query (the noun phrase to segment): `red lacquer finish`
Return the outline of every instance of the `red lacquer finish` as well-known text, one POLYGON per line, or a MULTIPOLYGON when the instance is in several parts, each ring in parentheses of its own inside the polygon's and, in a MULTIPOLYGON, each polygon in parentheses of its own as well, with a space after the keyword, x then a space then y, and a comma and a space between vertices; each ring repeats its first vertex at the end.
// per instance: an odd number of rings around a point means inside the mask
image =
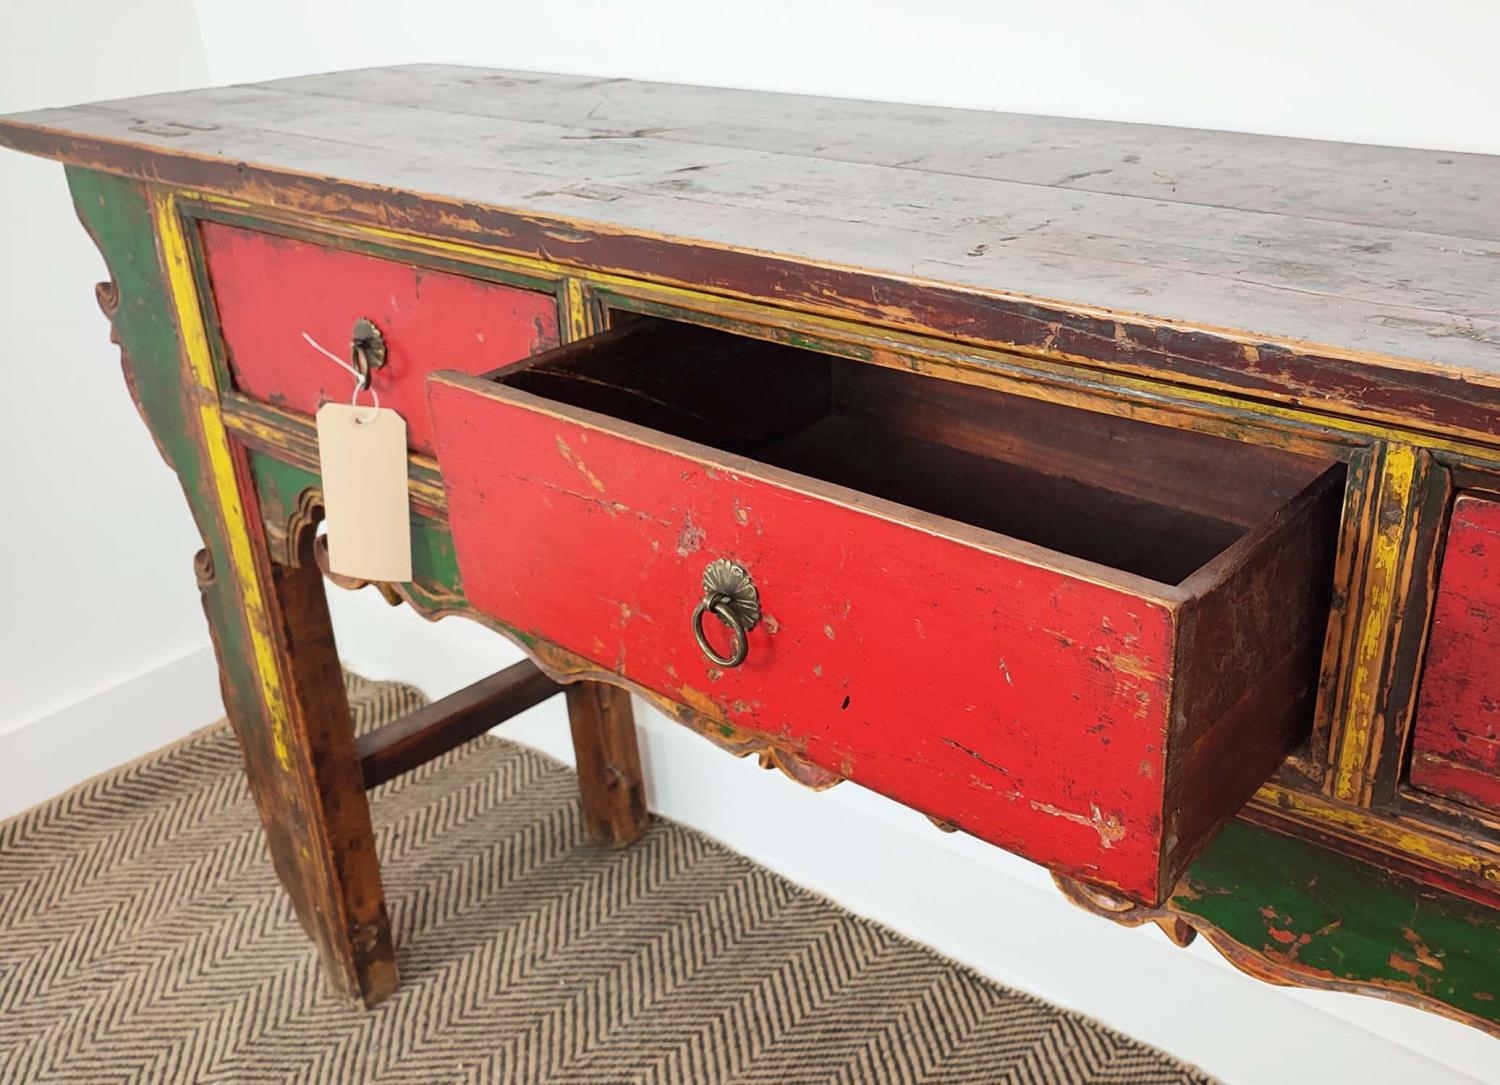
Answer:
POLYGON ((558 344, 558 303, 554 295, 459 276, 207 221, 201 225, 203 248, 235 387, 251 397, 309 415, 328 399, 348 400, 353 378, 304 343, 303 331, 341 358, 348 355, 353 322, 361 316, 373 320, 387 341, 387 364, 374 372, 373 383, 382 404, 398 410, 407 421, 410 447, 430 453, 432 443, 424 380, 437 368, 482 373, 558 344))
POLYGON ((439 380, 431 383, 437 445, 467 597, 476 608, 613 669, 622 676, 739 729, 767 735, 826 768, 1013 851, 1146 900, 1157 897, 1164 839, 1163 802, 1175 617, 1172 604, 1047 567, 1017 543, 1018 557, 946 536, 940 523, 902 522, 872 499, 810 495, 799 477, 722 453, 712 464, 656 445, 648 430, 610 432, 529 407, 439 380), (729 557, 751 571, 765 610, 742 667, 720 671, 701 655, 689 626, 707 563, 729 557))
POLYGON ((1410 777, 1413 786, 1500 814, 1500 501, 1464 493, 1455 503, 1444 553, 1416 716, 1410 777))

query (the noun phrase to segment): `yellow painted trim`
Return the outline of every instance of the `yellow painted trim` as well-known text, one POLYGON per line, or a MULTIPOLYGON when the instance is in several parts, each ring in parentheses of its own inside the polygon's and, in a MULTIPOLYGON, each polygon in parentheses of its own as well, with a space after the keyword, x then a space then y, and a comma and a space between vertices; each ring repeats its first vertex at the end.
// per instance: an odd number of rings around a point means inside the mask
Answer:
MULTIPOLYGON (((232 399, 226 397, 222 417, 227 428, 243 436, 253 438, 267 444, 286 447, 289 437, 295 434, 315 441, 315 430, 301 419, 289 414, 274 421, 267 421, 255 415, 235 410, 232 399)), ((257 407, 266 406, 267 411, 276 409, 257 403, 257 407)))
MULTIPOLYGON (((1083 379, 1123 392, 1195 404, 1217 412, 1231 411, 1312 430, 1330 431, 1363 441, 1382 440, 1412 443, 1458 454, 1486 453, 1499 458, 1500 453, 1474 442, 1402 426, 1397 422, 1343 414, 1316 412, 1267 400, 1254 400, 1227 385, 1183 385, 1181 377, 1169 373, 1138 375, 1128 370, 1102 368, 1096 359, 1060 352, 1038 355, 996 346, 983 346, 890 329, 804 309, 779 308, 745 295, 708 293, 689 286, 576 267, 463 242, 423 237, 384 227, 324 219, 313 214, 292 214, 211 193, 181 190, 179 198, 265 217, 268 222, 296 223, 334 235, 387 243, 410 251, 438 254, 492 268, 611 289, 623 295, 718 315, 737 315, 749 322, 778 327, 793 325, 836 340, 865 344, 875 341, 887 349, 939 355, 946 367, 993 373, 975 361, 988 359, 1031 367, 1041 379, 1056 375, 1073 382, 1083 379)), ((1035 398, 1050 399, 1045 388, 1020 379, 1015 382, 1035 398)), ((1330 404, 1331 413, 1341 405, 1330 404)))
POLYGON ((264 594, 237 480, 232 451, 219 400, 219 390, 189 252, 174 195, 152 195, 156 225, 188 369, 193 382, 200 429, 234 576, 239 588, 276 756, 284 770, 291 771, 292 763, 288 739, 289 715, 280 680, 280 668, 272 639, 264 594))
POLYGON ((568 342, 575 342, 589 336, 593 331, 585 285, 582 281, 575 277, 570 277, 564 280, 564 301, 568 342))
POLYGON ((1293 790, 1274 784, 1267 784, 1258 791, 1256 800, 1268 807, 1360 840, 1373 842, 1401 854, 1423 859, 1443 868, 1473 874, 1489 882, 1500 884, 1500 857, 1491 860, 1426 831, 1374 815, 1363 809, 1339 806, 1322 797, 1293 790))
MULTIPOLYGON (((1030 398, 1052 401, 1090 399, 1095 405, 1072 404, 1099 411, 1099 402, 1122 393, 1147 401, 1127 400, 1125 409, 1107 412, 1130 416, 1156 405, 1182 414, 1184 407, 1219 418, 1231 413, 1237 417, 1229 424, 1244 430, 1246 413, 1255 415, 1254 426, 1276 421, 1307 436, 1334 434, 1360 443, 1386 439, 1412 439, 1405 431, 1212 391, 1135 376, 1123 371, 1099 368, 1099 363, 1056 355, 1040 356, 899 332, 801 311, 777 309, 756 302, 731 299, 674 286, 582 273, 584 280, 614 290, 623 296, 773 327, 789 328, 836 341, 869 347, 876 355, 874 363, 933 374, 963 372, 1030 398), (986 363, 1025 368, 1029 373, 1018 374, 994 368, 986 363)), ((1424 434, 1423 442, 1441 448, 1443 439, 1429 440, 1424 434)))
POLYGON ((569 277, 588 278, 597 273, 551 261, 462 242, 427 237, 387 228, 343 220, 331 220, 315 215, 286 212, 262 205, 255 205, 211 193, 183 189, 176 191, 179 199, 263 217, 268 221, 302 225, 327 233, 389 243, 404 248, 414 248, 456 257, 470 262, 545 278, 563 280, 569 277))
MULTIPOLYGON (((295 463, 317 472, 315 427, 302 416, 298 416, 275 407, 249 400, 241 394, 227 393, 222 397, 221 414, 226 429, 267 448, 278 450, 295 463), (301 454, 289 438, 298 440, 313 450, 311 455, 301 454), (245 409, 246 403, 253 403, 253 412, 245 409), (269 421, 260 415, 271 416, 269 421)), ((409 492, 415 501, 437 510, 447 510, 447 495, 440 484, 434 484, 412 473, 408 481, 409 492)), ((438 472, 437 460, 423 454, 411 453, 408 457, 408 471, 424 471, 435 476, 438 472)))
MULTIPOLYGON (((1092 305, 1065 298, 994 289, 973 288, 964 291, 986 299, 1052 307, 1080 317, 1112 321, 1126 320, 1148 329, 1171 329, 1210 335, 1235 345, 1250 359, 1266 344, 1299 352, 1315 351, 1339 361, 1373 365, 1383 369, 1412 372, 1439 373, 1475 384, 1500 388, 1500 381, 1487 372, 1469 369, 1444 370, 1407 356, 1355 350, 1316 340, 1283 335, 1268 337, 1239 327, 1166 317, 1151 311, 1092 305)), ((759 257, 769 260, 786 261, 788 253, 607 224, 591 220, 542 216, 537 222, 542 230, 590 231, 600 236, 613 235, 636 241, 659 241, 677 245, 686 243, 707 251, 759 257)), ((964 289, 951 282, 914 275, 903 277, 891 275, 889 279, 902 285, 956 291, 964 289)), ((866 267, 812 259, 807 263, 821 270, 870 273, 866 267)), ((497 253, 503 250, 486 249, 466 243, 427 238, 434 245, 497 253)), ((319 212, 295 210, 281 215, 309 222, 322 220, 319 212)), ((193 196, 207 204, 223 198, 238 203, 234 197, 222 197, 219 192, 193 191, 193 196)), ((350 225, 362 230, 379 231, 393 237, 412 236, 360 223, 350 225)), ((563 266, 517 254, 514 258, 545 266, 563 266)), ((511 208, 511 214, 525 214, 511 208)), ((581 275, 589 269, 578 268, 581 275)))
POLYGON ((1349 803, 1363 800, 1369 768, 1381 726, 1379 692, 1385 686, 1386 652, 1401 579, 1401 563, 1409 520, 1418 459, 1417 449, 1405 444, 1391 444, 1385 449, 1373 522, 1377 526, 1369 545, 1367 570, 1360 593, 1366 604, 1357 633, 1351 667, 1350 695, 1343 714, 1344 724, 1335 761, 1333 796, 1349 803))

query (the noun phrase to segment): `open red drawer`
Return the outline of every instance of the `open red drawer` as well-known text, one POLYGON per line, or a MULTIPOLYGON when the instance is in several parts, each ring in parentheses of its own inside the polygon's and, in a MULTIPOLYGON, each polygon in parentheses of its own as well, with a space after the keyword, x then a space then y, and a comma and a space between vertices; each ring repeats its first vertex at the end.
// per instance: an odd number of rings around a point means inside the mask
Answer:
POLYGON ((733 728, 766 736, 821 766, 1003 847, 1146 902, 1160 901, 1200 846, 1242 805, 1304 734, 1310 721, 1341 496, 1341 466, 666 321, 641 320, 482 377, 440 373, 429 381, 437 448, 465 590, 473 606, 733 728), (734 566, 752 581, 761 616, 753 626, 748 598, 728 601, 734 566), (737 654, 731 622, 744 630, 743 663, 710 662, 737 654), (722 591, 703 610, 706 571, 722 591))

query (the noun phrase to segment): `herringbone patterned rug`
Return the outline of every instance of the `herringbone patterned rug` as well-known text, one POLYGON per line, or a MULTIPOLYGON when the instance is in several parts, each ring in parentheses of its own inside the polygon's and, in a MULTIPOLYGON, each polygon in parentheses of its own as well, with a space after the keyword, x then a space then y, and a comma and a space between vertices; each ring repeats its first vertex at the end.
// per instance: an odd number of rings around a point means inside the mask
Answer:
MULTIPOLYGON (((633 849, 609 852, 584 842, 569 770, 515 745, 485 738, 376 791, 373 808, 403 977, 400 993, 370 1013, 352 1009, 324 995, 309 946, 273 878, 230 732, 222 724, 0 825, 0 1082, 420 1082, 617 1083, 818 1082, 1197 1083, 1208 1078, 1098 1024, 1005 989, 797 887, 686 829, 659 820, 633 849)), ((406 687, 350 680, 358 723, 365 727, 416 706, 420 696, 406 687)))

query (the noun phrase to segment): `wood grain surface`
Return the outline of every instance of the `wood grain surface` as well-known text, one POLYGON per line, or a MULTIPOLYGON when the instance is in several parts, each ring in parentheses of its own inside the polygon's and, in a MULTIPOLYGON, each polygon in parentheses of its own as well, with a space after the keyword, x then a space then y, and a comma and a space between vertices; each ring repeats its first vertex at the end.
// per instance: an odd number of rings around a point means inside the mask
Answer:
POLYGON ((1500 310, 1493 287, 1500 254, 1500 158, 1033 117, 447 67, 418 66, 318 76, 31 113, 0 121, 0 143, 97 167, 440 235, 464 236, 552 259, 843 311, 870 319, 1128 368, 1159 369, 1264 395, 1486 433, 1500 416, 1500 310))

